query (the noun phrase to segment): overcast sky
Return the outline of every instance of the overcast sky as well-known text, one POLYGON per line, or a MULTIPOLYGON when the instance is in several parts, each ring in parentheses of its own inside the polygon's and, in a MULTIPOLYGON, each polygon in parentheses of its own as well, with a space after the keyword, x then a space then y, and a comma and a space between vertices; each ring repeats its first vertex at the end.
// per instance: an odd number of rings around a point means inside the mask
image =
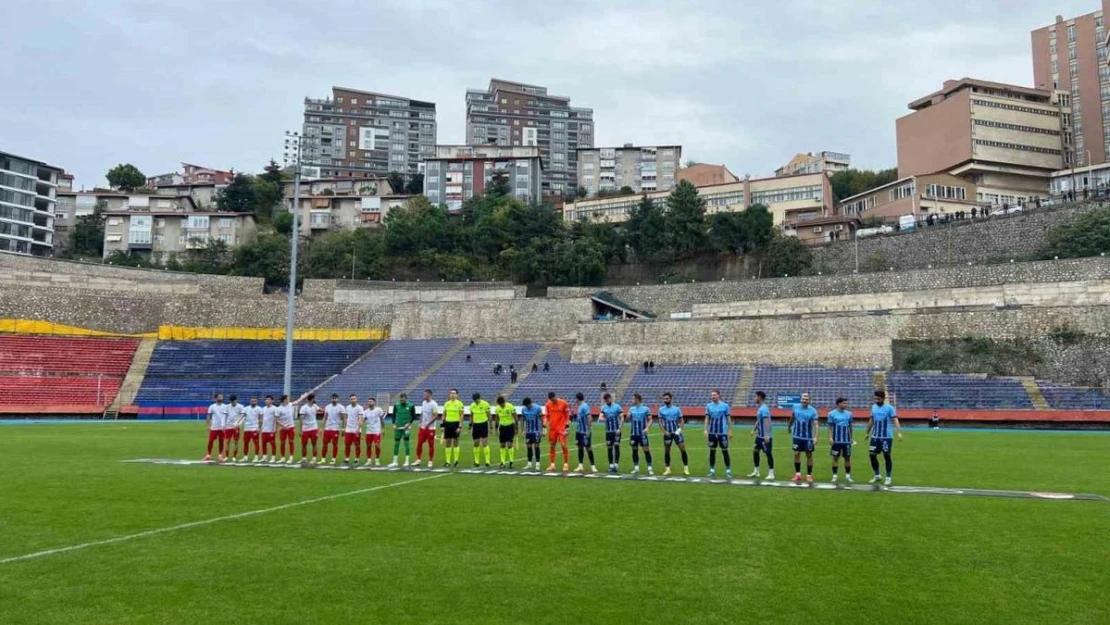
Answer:
POLYGON ((300 126, 304 96, 323 97, 333 84, 437 102, 438 143, 463 143, 466 88, 484 88, 492 76, 538 84, 595 111, 597 145, 682 144, 685 158, 725 164, 736 174, 768 174, 797 152, 831 150, 850 153, 857 167, 895 166, 894 122, 911 100, 939 88, 944 79, 967 76, 1032 86, 1029 30, 1052 23, 1057 12, 1071 17, 1099 9, 1099 0, 873 0, 729 0, 700 2, 433 0, 217 1, 1 0, 0 23, 6 24, 0 44, 0 149, 43 160, 75 172, 79 186, 104 185, 103 172, 118 162, 132 162, 149 175, 174 170, 181 161, 257 172, 269 157, 281 158, 282 131, 300 126))

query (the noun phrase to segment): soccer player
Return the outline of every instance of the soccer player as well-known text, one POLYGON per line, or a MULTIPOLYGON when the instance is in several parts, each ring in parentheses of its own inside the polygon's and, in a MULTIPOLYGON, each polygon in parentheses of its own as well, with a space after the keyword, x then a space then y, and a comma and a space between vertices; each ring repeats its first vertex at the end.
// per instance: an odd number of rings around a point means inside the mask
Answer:
POLYGON ((224 438, 225 424, 227 413, 227 406, 223 404, 223 397, 221 393, 215 393, 213 402, 208 408, 206 420, 209 430, 206 454, 202 461, 211 461, 211 452, 213 447, 213 443, 217 443, 217 458, 219 462, 224 462, 224 438))
POLYGON ((279 450, 280 456, 286 464, 290 464, 294 462, 295 446, 295 429, 294 407, 289 401, 288 395, 282 395, 280 399, 280 404, 276 416, 277 424, 279 428, 279 450), (288 443, 288 453, 286 453, 286 446, 288 443))
MULTIPOLYGON (((361 433, 365 416, 363 407, 359 404, 357 394, 350 394, 349 403, 344 410, 345 421, 344 426, 344 465, 350 467, 357 467, 361 456, 361 433), (351 449, 353 443, 355 450, 354 464, 351 463, 351 449)), ((370 450, 370 444, 368 439, 367 445, 368 459, 367 464, 369 464, 370 450)))
POLYGON ((682 430, 685 421, 680 408, 673 405, 673 394, 666 391, 663 395, 663 403, 658 410, 659 422, 664 435, 665 465, 664 475, 671 475, 671 451, 672 445, 677 445, 680 451, 684 474, 689 475, 688 455, 682 430))
POLYGON ((469 407, 471 416, 469 428, 472 436, 474 464, 475 469, 481 465, 484 457, 485 468, 489 468, 491 453, 488 445, 489 429, 490 406, 488 402, 481 398, 480 393, 475 392, 472 397, 472 402, 469 407))
POLYGON ((227 459, 233 462, 238 462, 239 450, 239 439, 240 427, 242 423, 244 407, 237 400, 237 395, 231 395, 229 399, 230 403, 226 406, 227 413, 225 423, 224 438, 225 436, 225 455, 227 459), (230 450, 234 441, 235 451, 230 450))
MULTIPOLYGON (((435 439, 438 426, 440 406, 433 398, 433 392, 427 388, 423 393, 423 399, 419 409, 420 415, 416 453, 416 466, 422 462, 422 452, 426 441, 428 452, 428 469, 433 466, 435 450, 435 439)), ((408 459, 408 432, 405 433, 406 461, 405 466, 409 466, 408 459)), ((395 444, 395 457, 396 455, 396 442, 395 444)))
POLYGON ((631 474, 638 474, 640 469, 639 459, 641 447, 643 450, 648 474, 653 476, 653 466, 649 444, 648 435, 652 422, 651 408, 642 404, 642 395, 634 392, 633 399, 633 405, 629 408, 630 426, 631 431, 630 442, 634 466, 631 474))
POLYGON ((622 407, 613 401, 610 393, 605 393, 602 398, 604 402, 600 408, 601 416, 605 419, 606 431, 606 447, 610 473, 617 473, 619 469, 621 436, 624 417, 622 407))
POLYGON ((561 448, 563 459, 563 472, 569 472, 569 453, 567 439, 567 431, 569 424, 570 407, 568 403, 553 392, 549 392, 545 408, 549 442, 549 457, 550 463, 547 471, 555 471, 556 447, 557 443, 561 448))
POLYGON ((274 404, 272 395, 267 395, 264 399, 264 406, 262 407, 261 430, 261 446, 262 456, 259 461, 266 461, 267 455, 267 449, 269 453, 268 461, 271 463, 276 462, 277 456, 276 443, 275 439, 277 414, 279 409, 274 404))
POLYGON ((497 397, 494 410, 497 418, 496 424, 500 446, 500 463, 499 467, 512 469, 515 459, 515 441, 517 416, 515 407, 502 396, 497 397))
POLYGON ((584 472, 584 455, 588 454, 592 473, 597 471, 594 454, 592 447, 592 417, 589 404, 585 402, 583 393, 579 392, 575 395, 576 403, 576 416, 575 420, 576 432, 576 441, 578 456, 578 465, 575 471, 584 472))
MULTIPOLYGON (((410 440, 412 424, 416 417, 416 407, 408 401, 407 394, 402 393, 392 407, 393 421, 393 435, 394 439, 393 450, 393 460, 388 466, 393 469, 399 466, 399 453, 402 440, 404 441, 405 455, 404 467, 410 466, 410 440)), ((430 391, 425 391, 425 397, 430 397, 430 391)), ((417 452, 419 461, 420 446, 418 445, 417 452)), ((434 428, 432 432, 434 442, 434 428)), ((434 443, 429 443, 430 447, 434 443)))
POLYGON ((851 455, 854 442, 853 437, 852 414, 847 408, 847 400, 839 397, 836 401, 836 408, 828 413, 827 418, 829 433, 830 452, 832 459, 832 483, 838 482, 839 465, 839 459, 844 458, 845 479, 847 483, 852 483, 851 470, 851 455))
POLYGON ((721 449, 728 479, 732 478, 729 444, 733 435, 732 428, 731 409, 729 405, 722 401, 719 390, 712 390, 711 395, 711 400, 706 407, 706 434, 709 451, 709 460, 710 470, 708 476, 711 478, 715 476, 716 458, 717 448, 721 449))
POLYGON ((457 467, 460 454, 459 442, 461 423, 465 406, 459 399, 458 389, 450 389, 448 400, 444 405, 444 428, 443 437, 445 448, 445 466, 452 466, 457 467))
POLYGON ((337 460, 339 443, 339 432, 343 425, 344 418, 346 415, 345 407, 338 402, 339 396, 333 393, 330 398, 330 403, 324 408, 325 418, 325 427, 323 439, 322 452, 320 457, 320 461, 326 461, 330 442, 332 451, 331 465, 335 465, 337 460))
POLYGON ((543 412, 541 408, 533 403, 530 397, 525 397, 522 401, 523 406, 521 416, 524 423, 526 448, 528 461, 526 466, 527 470, 540 469, 541 456, 540 443, 543 432, 543 412))
POLYGON ((817 410, 809 404, 810 398, 809 393, 802 393, 800 404, 795 404, 789 426, 792 438, 792 448, 794 452, 794 463, 795 473, 793 479, 795 483, 801 482, 800 463, 801 453, 805 452, 807 463, 806 479, 808 483, 813 483, 813 453, 818 433, 819 423, 817 410))
POLYGON ((871 414, 867 428, 867 434, 870 438, 869 445, 870 462, 874 473, 871 483, 878 483, 881 477, 877 454, 882 453, 885 463, 886 474, 885 485, 890 485, 892 481, 892 452, 893 440, 892 433, 896 432, 899 440, 903 439, 900 423, 893 405, 886 403, 886 395, 884 391, 879 390, 874 392, 874 403, 871 408, 871 414))
POLYGON ((766 394, 762 391, 756 391, 755 398, 757 408, 756 419, 751 434, 755 439, 753 450, 753 470, 747 477, 760 478, 760 455, 762 451, 767 456, 768 472, 766 478, 768 481, 775 480, 773 448, 773 428, 770 410, 766 403, 766 394))
POLYGON ((251 443, 253 440, 255 452, 254 462, 259 462, 262 458, 261 454, 259 429, 262 413, 262 409, 258 404, 257 397, 252 397, 248 406, 244 409, 243 432, 243 460, 247 461, 250 454, 251 443))
POLYGON ((315 457, 315 464, 320 464, 323 457, 317 455, 317 446, 319 439, 317 415, 320 409, 315 402, 315 394, 309 394, 306 398, 306 403, 300 408, 299 413, 301 421, 301 442, 302 448, 301 461, 305 464, 312 463, 315 457), (312 445, 312 457, 307 455, 307 446, 310 441, 312 445))
POLYGON ((376 400, 370 396, 367 401, 367 405, 363 411, 363 418, 366 430, 366 447, 367 453, 366 466, 370 466, 373 458, 373 466, 380 466, 381 447, 382 435, 385 414, 383 410, 376 405, 376 400))

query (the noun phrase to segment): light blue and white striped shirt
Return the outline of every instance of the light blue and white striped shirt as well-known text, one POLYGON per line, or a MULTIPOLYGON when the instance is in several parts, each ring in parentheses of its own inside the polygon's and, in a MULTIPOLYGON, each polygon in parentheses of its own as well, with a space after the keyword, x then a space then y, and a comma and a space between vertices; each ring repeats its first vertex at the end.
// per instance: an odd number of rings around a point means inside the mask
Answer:
POLYGON ((730 406, 726 403, 722 401, 708 403, 706 407, 707 422, 706 425, 708 434, 713 435, 726 435, 731 427, 730 416, 730 406))
POLYGON ((816 409, 811 405, 804 407, 800 404, 796 404, 793 409, 794 418, 791 433, 794 438, 801 439, 814 440, 813 429, 813 425, 818 419, 818 414, 816 409))
POLYGON ((646 406, 641 404, 639 405, 633 405, 629 410, 631 429, 632 436, 640 436, 645 433, 648 419, 650 415, 650 409, 646 406))
POLYGON ((881 405, 877 404, 873 404, 871 408, 872 430, 870 437, 880 439, 891 439, 893 432, 893 419, 897 417, 896 411, 892 405, 885 403, 881 405))
POLYGON ((838 409, 834 409, 828 413, 828 424, 832 431, 833 443, 850 444, 852 441, 852 422, 853 416, 851 412, 846 410, 842 411, 838 409))
POLYGON ((773 435, 772 419, 769 407, 765 404, 761 404, 757 410, 756 421, 756 437, 764 439, 771 439, 773 435))
POLYGON ((669 406, 663 405, 658 408, 658 414, 663 431, 669 434, 674 434, 679 427, 679 423, 682 417, 681 409, 673 405, 669 406))

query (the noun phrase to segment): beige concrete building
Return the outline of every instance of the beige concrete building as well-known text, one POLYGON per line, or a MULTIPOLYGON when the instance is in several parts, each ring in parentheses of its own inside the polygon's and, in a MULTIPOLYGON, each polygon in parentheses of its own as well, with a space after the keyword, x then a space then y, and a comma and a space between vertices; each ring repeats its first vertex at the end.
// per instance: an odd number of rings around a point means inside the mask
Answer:
POLYGON ((55 235, 54 225, 57 196, 58 177, 65 173, 62 169, 45 163, 8 153, 0 152, 0 251, 27 255, 46 256, 52 255, 55 235))
MULTIPOLYGON (((754 204, 764 204, 772 214, 776 225, 791 221, 828 215, 832 214, 832 194, 828 176, 823 173, 806 175, 745 180, 737 182, 699 187, 699 194, 706 202, 706 213, 711 214, 719 212, 740 212, 754 204)), ((580 200, 564 205, 564 217, 567 221, 588 220, 617 223, 626 221, 632 208, 639 203, 644 195, 656 202, 665 202, 670 192, 658 191, 645 194, 580 200)))
POLYGON ((676 183, 676 173, 681 167, 682 146, 636 146, 627 144, 619 148, 577 148, 578 186, 586 190, 587 196, 594 196, 603 191, 616 191, 626 186, 631 188, 637 193, 670 190, 676 183))
POLYGON ((798 153, 785 165, 775 170, 775 176, 784 176, 823 172, 831 175, 837 172, 846 170, 851 167, 851 158, 849 154, 827 151, 815 153, 798 153))
MULTIPOLYGON (((386 177, 378 177, 367 179, 333 178, 306 179, 302 177, 300 191, 301 195, 338 195, 342 196, 355 195, 390 195, 402 193, 404 189, 394 190, 386 177)), ((291 198, 294 194, 294 183, 291 179, 283 183, 283 198, 291 198)))
POLYGON ((977 188, 977 200, 984 203, 1008 204, 1047 194, 1051 172, 1064 168, 1071 139, 1067 129, 1071 119, 1068 94, 967 78, 946 81, 942 89, 909 103, 913 112, 897 120, 896 125, 899 175, 910 176, 947 172, 972 182, 977 188))
MULTIPOLYGON (((300 212, 298 216, 298 228, 301 236, 306 237, 331 231, 380 227, 385 217, 391 209, 400 206, 412 196, 402 195, 369 195, 363 196, 317 195, 302 195, 300 199, 300 212)), ((293 200, 290 196, 283 200, 286 210, 292 210, 293 200)))
POLYGON ((922 221, 932 214, 939 217, 962 210, 969 213, 976 205, 977 187, 965 178, 945 173, 938 173, 918 176, 909 176, 842 200, 837 210, 838 214, 847 217, 857 217, 864 221, 877 216, 888 224, 897 223, 900 216, 913 215, 916 221, 922 221))
POLYGON ((789 236, 795 236, 806 246, 815 246, 842 240, 849 240, 853 238, 855 231, 861 227, 862 222, 859 217, 844 215, 832 215, 799 220, 784 224, 783 233, 789 236))
POLYGON ((686 179, 697 187, 739 182, 739 178, 729 171, 725 165, 717 165, 702 163, 697 163, 676 171, 676 183, 686 179))
POLYGON ((257 229, 253 215, 221 212, 187 212, 171 210, 152 209, 144 211, 109 211, 105 213, 104 258, 117 251, 148 256, 159 262, 165 262, 169 254, 182 255, 190 251, 205 248, 210 240, 219 240, 232 247, 254 241, 257 229))

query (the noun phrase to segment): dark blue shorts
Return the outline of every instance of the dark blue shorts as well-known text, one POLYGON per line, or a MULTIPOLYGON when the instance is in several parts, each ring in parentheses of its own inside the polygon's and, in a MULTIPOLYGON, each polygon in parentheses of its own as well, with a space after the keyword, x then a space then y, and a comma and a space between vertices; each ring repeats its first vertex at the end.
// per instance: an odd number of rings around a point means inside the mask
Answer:
POLYGON ((632 435, 630 438, 630 442, 632 446, 637 446, 646 448, 649 447, 649 442, 648 437, 645 433, 640 435, 632 435))
POLYGON ((814 451, 815 445, 815 441, 808 439, 794 437, 792 443, 792 449, 796 452, 810 452, 814 451))
POLYGON ((618 432, 606 432, 606 445, 608 446, 619 445, 621 441, 621 432, 617 431, 618 432))
POLYGON ((729 447, 729 438, 727 434, 709 434, 708 439, 709 448, 714 449, 719 448, 727 450, 729 447))
POLYGON ((576 432, 576 444, 581 447, 588 447, 592 446, 592 433, 583 431, 584 432, 576 432))
POLYGON ((667 445, 675 444, 682 445, 685 443, 684 434, 679 433, 675 434, 669 433, 664 433, 664 444, 667 445))
POLYGON ((773 438, 767 438, 757 437, 754 444, 753 451, 760 451, 768 454, 772 453, 773 445, 773 438))
POLYGON ((530 432, 525 434, 526 444, 539 444, 541 440, 541 433, 534 432, 530 432))
POLYGON ((871 438, 869 445, 869 454, 885 453, 889 453, 892 451, 893 443, 893 439, 887 438, 880 439, 878 438, 871 438))
POLYGON ((834 458, 838 458, 842 457, 847 458, 851 458, 852 448, 852 443, 833 443, 830 450, 830 455, 834 458))

